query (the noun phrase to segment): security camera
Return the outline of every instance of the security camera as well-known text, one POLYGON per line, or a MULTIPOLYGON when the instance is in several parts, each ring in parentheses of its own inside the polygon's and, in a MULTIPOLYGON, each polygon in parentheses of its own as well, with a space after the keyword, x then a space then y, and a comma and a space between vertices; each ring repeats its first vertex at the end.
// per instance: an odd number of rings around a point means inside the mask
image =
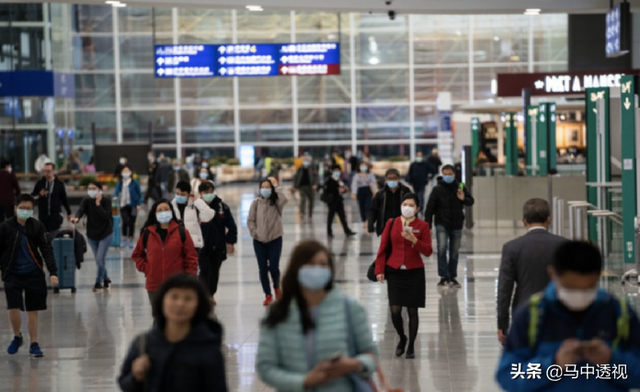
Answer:
POLYGON ((396 12, 392 10, 391 9, 388 13, 388 15, 391 21, 395 20, 396 14, 396 12))
POLYGON ((386 2, 385 0, 385 4, 388 6, 392 5, 393 2, 391 0, 387 0, 386 2))

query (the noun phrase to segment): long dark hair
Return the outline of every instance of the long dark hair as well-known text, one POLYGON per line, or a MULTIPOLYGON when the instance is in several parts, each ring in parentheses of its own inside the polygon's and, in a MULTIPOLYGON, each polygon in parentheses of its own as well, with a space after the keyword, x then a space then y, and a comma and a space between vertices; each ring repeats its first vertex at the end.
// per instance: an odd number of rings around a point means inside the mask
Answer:
POLYGON ((259 189, 262 189, 262 186, 265 182, 269 184, 272 191, 270 198, 269 196, 270 205, 274 206, 277 204, 278 196, 277 192, 276 192, 275 188, 269 179, 264 179, 260 182, 259 186, 259 189))
POLYGON ((169 291, 173 289, 182 289, 193 290, 196 294, 198 298, 198 303, 196 311, 191 321, 191 326, 207 321, 212 308, 207 291, 203 285, 199 282, 197 278, 187 274, 178 274, 171 277, 164 282, 155 296, 153 303, 153 309, 155 316, 155 320, 161 330, 164 330, 166 323, 166 318, 163 312, 163 304, 164 298, 169 291))
POLYGON ((155 226, 159 224, 156 217, 156 212, 159 205, 164 203, 168 204, 171 210, 173 216, 171 220, 177 223, 181 223, 177 220, 173 206, 169 200, 165 199, 160 199, 154 203, 150 210, 146 221, 141 230, 141 233, 150 226, 155 226))
POLYGON ((298 274, 301 267, 309 263, 318 253, 323 252, 327 255, 332 273, 332 278, 324 289, 328 291, 332 289, 334 284, 333 279, 335 272, 333 257, 327 247, 315 240, 308 240, 300 243, 295 247, 291 255, 290 262, 282 280, 282 298, 273 304, 267 316, 263 321, 263 325, 272 328, 286 320, 289 314, 289 309, 291 302, 295 300, 299 309, 304 333, 314 327, 314 324, 309 313, 307 305, 302 293, 302 289, 298 280, 298 274))

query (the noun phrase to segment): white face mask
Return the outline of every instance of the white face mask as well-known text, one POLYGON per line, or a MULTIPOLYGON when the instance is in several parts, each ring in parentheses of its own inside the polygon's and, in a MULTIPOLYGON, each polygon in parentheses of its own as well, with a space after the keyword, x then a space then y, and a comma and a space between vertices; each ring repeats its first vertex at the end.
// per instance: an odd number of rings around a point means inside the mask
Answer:
POLYGON ((416 209, 414 207, 406 206, 402 206, 401 208, 402 216, 406 219, 410 219, 414 217, 416 209))
POLYGON ((119 161, 119 162, 121 165, 125 165, 127 162, 127 160, 123 158, 122 157, 119 161))
POLYGON ((598 292, 598 288, 583 290, 577 290, 567 289, 557 285, 557 294, 558 300, 564 304, 570 311, 584 311, 595 301, 598 292))

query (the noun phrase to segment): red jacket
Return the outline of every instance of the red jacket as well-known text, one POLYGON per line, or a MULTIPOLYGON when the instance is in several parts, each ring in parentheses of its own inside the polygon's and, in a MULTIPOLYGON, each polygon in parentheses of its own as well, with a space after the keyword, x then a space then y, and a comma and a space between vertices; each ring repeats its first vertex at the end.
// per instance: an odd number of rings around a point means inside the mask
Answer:
POLYGON ((389 258, 385 263, 386 255, 386 250, 389 240, 389 232, 392 220, 388 221, 381 236, 381 242, 376 261, 375 273, 378 275, 384 274, 386 265, 394 269, 400 269, 403 264, 409 269, 416 269, 425 267, 421 255, 428 257, 432 254, 432 250, 431 235, 429 226, 426 222, 416 218, 410 225, 414 234, 418 240, 415 246, 408 240, 402 237, 403 226, 401 218, 395 218, 393 224, 391 236, 392 250, 389 258))
POLYGON ((148 227, 149 233, 147 245, 147 250, 144 249, 143 236, 141 235, 132 254, 132 258, 136 264, 136 268, 146 276, 146 289, 152 292, 157 291, 166 280, 173 275, 186 272, 187 274, 197 275, 198 267, 198 256, 194 246, 193 240, 186 229, 184 246, 178 228, 178 223, 172 221, 169 226, 166 241, 162 242, 161 237, 157 234, 155 226, 148 227))

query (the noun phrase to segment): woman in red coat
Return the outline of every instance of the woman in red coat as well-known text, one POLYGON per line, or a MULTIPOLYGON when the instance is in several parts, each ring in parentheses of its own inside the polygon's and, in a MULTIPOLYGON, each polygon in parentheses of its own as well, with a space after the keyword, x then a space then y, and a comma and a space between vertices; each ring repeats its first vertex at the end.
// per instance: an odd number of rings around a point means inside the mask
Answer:
POLYGON ((432 253, 431 235, 429 225, 416 217, 419 210, 419 197, 415 194, 411 193, 404 195, 401 208, 402 216, 391 220, 386 224, 381 238, 381 242, 376 261, 375 271, 378 281, 382 283, 386 279, 392 322, 400 338, 396 351, 396 356, 400 356, 406 352, 406 358, 411 359, 415 358, 414 344, 417 336, 419 323, 418 314, 418 308, 424 308, 426 297, 425 268, 421 255, 429 257, 432 253), (409 316, 409 340, 404 332, 404 326, 401 312, 403 307, 407 308, 409 316))
POLYGON ((136 268, 146 276, 146 289, 149 295, 149 299, 153 303, 154 294, 169 277, 182 273, 186 273, 196 276, 198 269, 198 256, 191 237, 186 229, 176 219, 169 200, 161 199, 154 204, 149 213, 148 219, 145 224, 136 246, 132 254, 132 258, 136 264, 136 268))

